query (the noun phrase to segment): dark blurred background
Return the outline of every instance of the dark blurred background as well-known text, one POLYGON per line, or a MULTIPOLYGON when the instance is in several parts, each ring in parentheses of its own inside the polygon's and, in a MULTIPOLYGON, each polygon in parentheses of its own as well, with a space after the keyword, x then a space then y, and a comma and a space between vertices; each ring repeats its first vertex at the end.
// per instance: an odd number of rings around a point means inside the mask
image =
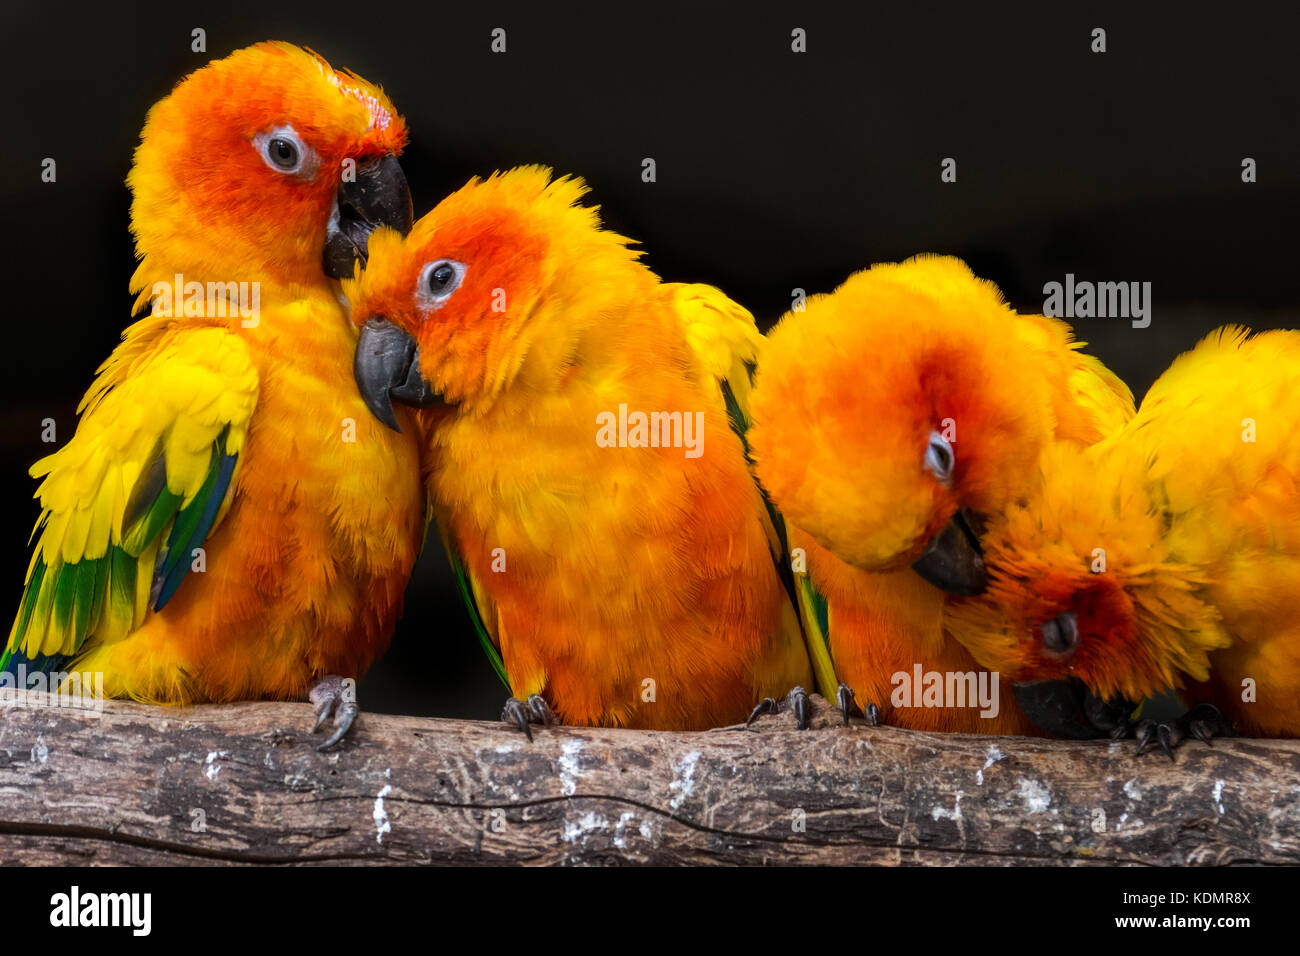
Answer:
MULTIPOLYGON (((41 420, 52 416, 68 436, 77 401, 129 320, 132 261, 124 180, 147 108, 190 70, 264 38, 296 41, 384 86, 406 117, 414 138, 403 160, 419 214, 474 174, 528 162, 586 176, 610 226, 643 242, 652 268, 667 279, 718 283, 768 324, 789 307, 793 288, 827 292, 857 268, 926 251, 960 255, 1024 311, 1042 311, 1044 283, 1065 278, 1153 283, 1152 326, 1138 331, 1123 319, 1076 319, 1077 333, 1141 395, 1174 355, 1228 320, 1264 328, 1299 325, 1295 234, 1300 211, 1300 68, 1294 6, 1282 22, 1252 5, 1206 14, 1184 6, 1139 10, 1091 5, 1086 13, 891 4, 842 8, 749 2, 729 10, 698 4, 474 4, 357 2, 79 5, 6 0, 0 18, 5 98, 0 155, 6 179, 0 234, 7 279, 8 345, 1 350, 0 481, 6 502, 0 550, 0 603, 17 608, 36 508, 26 467, 51 449, 40 442, 41 420), (40 182, 41 159, 57 159, 57 184, 40 182), (1107 30, 1107 53, 1090 53, 1092 28, 1107 30), (940 182, 942 158, 957 159, 957 183, 940 182), (1242 158, 1258 161, 1258 183, 1241 182, 1242 158), (489 52, 494 27, 507 30, 507 53, 489 52), (807 30, 807 53, 790 52, 794 27, 807 30), (656 159, 658 182, 640 180, 644 157, 656 159), (207 53, 190 50, 194 27, 206 29, 207 53)), ((505 695, 477 646, 437 543, 431 543, 415 574, 392 649, 360 686, 361 705, 382 712, 495 718, 505 695)))

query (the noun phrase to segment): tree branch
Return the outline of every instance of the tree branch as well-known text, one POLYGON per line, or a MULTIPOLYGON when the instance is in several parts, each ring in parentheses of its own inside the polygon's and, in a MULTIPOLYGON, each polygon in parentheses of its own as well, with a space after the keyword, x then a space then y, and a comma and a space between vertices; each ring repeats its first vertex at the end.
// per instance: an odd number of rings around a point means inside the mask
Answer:
POLYGON ((259 703, 174 709, 108 701, 100 717, 53 706, 8 707, 0 716, 0 859, 7 863, 132 864, 185 863, 482 863, 827 864, 1300 863, 1300 741, 1225 740, 1183 745, 1174 764, 1158 753, 1136 759, 1132 744, 964 736, 836 726, 825 702, 816 697, 814 729, 800 734, 788 716, 762 720, 760 732, 734 729, 685 734, 578 728, 537 729, 533 744, 507 725, 363 714, 349 738, 331 753, 316 752, 307 705, 259 703))

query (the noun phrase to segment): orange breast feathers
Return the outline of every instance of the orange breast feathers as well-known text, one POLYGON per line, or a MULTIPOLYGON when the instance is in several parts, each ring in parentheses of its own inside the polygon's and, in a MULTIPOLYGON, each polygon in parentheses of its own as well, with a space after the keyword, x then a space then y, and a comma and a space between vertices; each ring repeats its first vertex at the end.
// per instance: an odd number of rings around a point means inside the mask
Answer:
POLYGON ((587 358, 553 394, 504 395, 484 417, 454 419, 439 429, 430 489, 469 571, 494 611, 497 640, 515 697, 541 693, 565 723, 699 730, 743 720, 759 697, 784 694, 792 684, 808 681, 808 666, 793 612, 775 570, 759 495, 714 383, 692 381, 682 373, 695 364, 670 323, 652 311, 665 305, 661 296, 643 315, 623 315, 617 336, 594 335, 584 346, 587 358), (638 414, 679 413, 700 447, 636 447, 638 414), (619 416, 634 421, 625 434, 619 416))
POLYGON ((146 316, 130 326, 82 402, 76 433, 62 448, 33 466, 43 515, 22 602, 0 664, 102 673, 105 694, 174 703, 299 696, 320 676, 358 677, 387 642, 422 535, 423 500, 414 435, 391 432, 370 416, 351 375, 357 335, 339 301, 336 277, 351 270, 371 228, 410 226, 410 196, 395 155, 405 141, 405 127, 379 88, 289 44, 264 42, 196 70, 150 110, 128 181, 132 191, 131 224, 140 264, 130 283, 146 316))
POLYGON ((949 637, 944 626, 946 595, 909 569, 885 573, 864 572, 844 563, 793 527, 790 544, 805 549, 808 573, 828 604, 827 641, 837 677, 853 690, 860 707, 875 703, 885 724, 915 730, 978 734, 1041 735, 1016 705, 1010 681, 1003 681, 998 673, 981 667, 961 644, 949 637))
POLYGON ((564 722, 673 729, 704 728, 743 720, 759 696, 779 696, 811 675, 797 620, 777 573, 774 530, 728 415, 728 393, 743 418, 749 371, 761 339, 748 312, 711 287, 665 285, 640 263, 624 238, 603 229, 581 183, 529 166, 473 181, 422 218, 406 238, 384 231, 373 237, 368 269, 347 288, 364 343, 383 340, 384 349, 365 351, 361 384, 378 416, 391 415, 391 398, 444 405, 431 435, 426 467, 438 523, 466 578, 488 640, 499 649, 511 690, 518 698, 540 693, 564 722))
MULTIPOLYGON (((153 395, 154 414, 166 413, 153 368, 230 391, 257 381, 255 413, 245 425, 236 467, 216 527, 185 562, 193 567, 165 606, 152 611, 147 583, 155 574, 157 544, 144 551, 136 573, 146 590, 120 626, 110 612, 114 593, 107 594, 103 616, 80 646, 44 646, 75 657, 68 669, 103 673, 107 695, 170 703, 302 697, 313 681, 327 674, 358 678, 388 643, 423 533, 424 509, 415 439, 387 430, 369 415, 352 384, 347 358, 354 341, 336 303, 323 299, 315 309, 302 300, 289 309, 269 308, 219 375, 195 365, 214 352, 211 341, 174 332, 156 359, 107 395, 84 416, 74 439, 48 462, 47 505, 61 510, 61 484, 77 499, 97 492, 81 485, 79 457, 102 442, 121 443, 123 421, 150 421, 133 403, 153 395), (297 354, 304 359, 291 369, 270 356, 297 354)), ((141 427, 140 440, 127 439, 123 451, 153 446, 148 427, 141 427)), ((226 401, 215 393, 202 401, 215 411, 226 401)))

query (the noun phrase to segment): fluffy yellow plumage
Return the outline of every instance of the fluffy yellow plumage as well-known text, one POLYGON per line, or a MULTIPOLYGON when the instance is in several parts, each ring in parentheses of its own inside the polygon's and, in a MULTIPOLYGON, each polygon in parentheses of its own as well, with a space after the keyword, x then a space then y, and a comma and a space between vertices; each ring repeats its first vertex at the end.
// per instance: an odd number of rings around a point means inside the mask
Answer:
MULTIPOLYGON (((108 601, 104 626, 94 632, 104 644, 119 641, 143 620, 159 542, 127 513, 130 494, 160 448, 166 465, 166 488, 188 507, 209 477, 213 445, 224 431, 227 454, 238 455, 242 450, 258 392, 258 378, 244 342, 214 328, 187 335, 167 334, 167 321, 151 318, 137 326, 129 348, 119 349, 101 369, 94 387, 82 400, 77 413, 114 423, 114 427, 79 431, 81 438, 33 465, 32 476, 45 478, 37 492, 44 509, 36 527, 43 530, 28 572, 28 581, 39 559, 52 568, 105 558, 111 545, 120 543, 129 554, 139 555, 134 587, 142 591, 132 601, 108 601)), ((18 649, 28 657, 76 652, 82 632, 73 616, 62 622, 39 608, 18 649)), ((110 564, 107 588, 117 587, 110 564)))
POLYGON ((102 673, 104 693, 166 703, 302 696, 314 685, 328 687, 324 703, 339 714, 337 739, 350 723, 356 704, 343 701, 343 678, 357 678, 387 643, 421 538, 424 509, 414 441, 374 422, 357 394, 350 367, 356 341, 333 280, 364 246, 364 236, 374 224, 409 225, 409 194, 394 154, 405 142, 405 127, 379 89, 288 44, 268 43, 241 50, 193 73, 150 110, 129 180, 139 265, 130 285, 150 314, 129 326, 82 403, 76 432, 63 447, 34 466, 42 509, 35 552, 0 670, 102 673), (355 163, 355 180, 339 180, 344 159, 355 163))
POLYGON ((954 615, 954 632, 981 662, 1019 680, 1078 677, 1103 697, 1118 692, 1136 700, 1181 685, 1193 701, 1214 703, 1244 730, 1288 737, 1300 731, 1300 637, 1289 598, 1300 590, 1300 446, 1293 438, 1300 414, 1300 333, 1270 332, 1249 338, 1247 330, 1230 328, 1214 333, 1172 365, 1152 387, 1133 421, 1105 442, 1087 451, 1060 449, 1044 458, 1042 494, 988 529, 988 558, 994 573, 989 602, 976 602, 954 615))
POLYGON ((594 209, 580 204, 586 186, 538 168, 522 168, 470 183, 422 218, 405 240, 391 233, 375 234, 368 269, 348 289, 357 323, 367 323, 357 350, 362 363, 372 335, 384 338, 386 356, 407 348, 405 363, 371 382, 377 414, 387 415, 390 383, 418 374, 445 407, 426 411, 428 487, 451 554, 466 578, 485 639, 499 654, 515 697, 541 696, 566 723, 697 729, 742 720, 759 697, 782 693, 811 676, 797 618, 780 580, 776 533, 728 413, 743 417, 749 370, 761 341, 748 312, 711 287, 662 284, 620 236, 602 229, 594 209), (621 413, 665 416, 703 440, 696 455, 682 442, 622 442, 616 422, 621 413))
POLYGON ((1095 359, 1082 353, 1065 323, 1047 317, 1015 314, 992 284, 974 276, 963 262, 947 257, 923 256, 857 273, 831 294, 809 298, 804 312, 792 312, 770 333, 755 387, 753 444, 760 479, 791 524, 792 543, 806 551, 805 625, 825 635, 839 679, 902 726, 975 732, 1027 732, 1029 727, 1004 686, 997 719, 980 718, 977 709, 888 709, 893 677, 913 670, 978 671, 968 652, 944 633, 945 594, 908 568, 961 523, 968 525, 959 540, 975 536, 980 520, 1031 495, 1039 452, 1054 442, 1091 443, 1132 415, 1129 389, 1095 359))

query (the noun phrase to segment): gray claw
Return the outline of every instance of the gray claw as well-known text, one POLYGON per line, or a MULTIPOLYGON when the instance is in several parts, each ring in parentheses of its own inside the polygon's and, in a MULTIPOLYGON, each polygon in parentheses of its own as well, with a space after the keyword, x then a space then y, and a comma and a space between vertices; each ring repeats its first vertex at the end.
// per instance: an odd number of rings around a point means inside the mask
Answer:
POLYGON ((765 715, 776 715, 789 708, 794 714, 798 729, 807 730, 810 713, 810 699, 805 689, 800 686, 794 686, 780 703, 773 697, 764 698, 755 706, 744 726, 748 727, 759 717, 765 715))
POLYGON ((810 702, 808 694, 800 685, 791 689, 787 698, 796 719, 797 729, 806 730, 809 724, 810 702))
POLYGON ((746 722, 745 726, 748 727, 760 716, 779 713, 780 706, 774 697, 766 697, 759 701, 759 703, 755 706, 746 722))
POLYGON ((502 721, 516 726, 523 731, 529 741, 533 741, 533 737, 529 723, 529 716, 525 705, 516 698, 510 697, 505 703, 501 717, 502 721))
POLYGON ((841 683, 837 691, 837 701, 843 716, 844 726, 848 726, 851 717, 856 717, 864 719, 868 725, 874 727, 879 725, 880 717, 879 707, 874 703, 868 703, 864 709, 857 704, 855 692, 846 683, 841 683))
POLYGON ((352 727, 359 713, 359 707, 355 698, 355 681, 334 675, 327 675, 319 680, 309 692, 309 699, 313 706, 316 719, 311 731, 314 735, 332 716, 335 728, 334 733, 315 749, 323 751, 339 743, 352 727))
POLYGON ((1134 735, 1136 742, 1136 751, 1139 756, 1145 753, 1148 747, 1155 741, 1157 725, 1155 721, 1148 718, 1138 721, 1134 727, 1134 735))
POLYGON ((317 747, 320 752, 333 746, 343 739, 350 729, 359 713, 358 704, 345 702, 337 708, 334 719, 336 730, 328 739, 317 747))
POLYGON ((868 724, 873 727, 879 726, 880 718, 880 712, 878 706, 874 703, 869 703, 866 708, 865 717, 868 724))
POLYGON ((1158 743, 1165 754, 1173 761, 1173 749, 1178 747, 1189 736, 1213 746, 1211 738, 1234 735, 1232 725, 1217 708, 1209 704, 1202 704, 1195 707, 1174 721, 1158 722, 1149 719, 1138 722, 1135 727, 1139 755, 1145 752, 1153 742, 1158 743))
POLYGON ((1165 721, 1158 722, 1151 719, 1146 719, 1139 722, 1136 726, 1135 734, 1137 741, 1137 752, 1139 756, 1144 755, 1153 743, 1158 743, 1162 750, 1170 760, 1174 760, 1172 749, 1177 745, 1181 738, 1176 735, 1172 725, 1165 721))
POLYGON ((531 694, 525 703, 512 696, 506 700, 501 717, 502 721, 517 727, 524 732, 530 742, 534 739, 530 725, 550 726, 559 723, 546 701, 539 694, 531 694))
POLYGON ((1171 762, 1176 762, 1172 750, 1181 742, 1182 736, 1176 731, 1176 726, 1165 722, 1158 724, 1157 735, 1161 748, 1171 762))
POLYGON ((551 726, 558 722, 546 701, 539 694, 531 694, 526 702, 530 720, 543 726, 551 726))
POLYGON ((837 690, 837 703, 842 713, 844 726, 848 726, 852 716, 863 717, 864 713, 856 703, 855 694, 851 687, 845 683, 841 682, 837 690))

